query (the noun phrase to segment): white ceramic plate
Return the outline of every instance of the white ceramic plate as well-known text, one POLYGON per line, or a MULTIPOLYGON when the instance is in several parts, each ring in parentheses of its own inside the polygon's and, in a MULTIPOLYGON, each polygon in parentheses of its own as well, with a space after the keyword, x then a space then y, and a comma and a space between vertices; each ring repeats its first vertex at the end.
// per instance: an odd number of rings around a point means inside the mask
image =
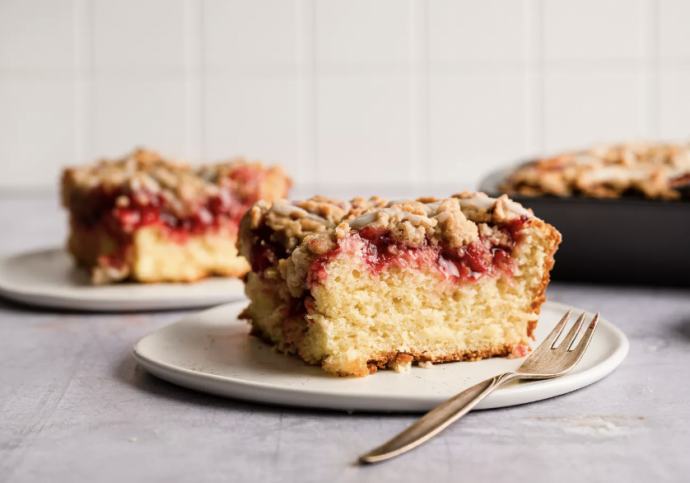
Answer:
POLYGON ((128 311, 174 309, 206 307, 244 299, 243 283, 239 279, 225 278, 211 278, 191 284, 120 284, 101 286, 90 286, 86 272, 76 268, 68 254, 63 249, 47 249, 13 256, 0 260, 0 295, 10 299, 31 305, 63 309, 97 311, 128 311))
MULTIPOLYGON (((360 411, 427 411, 466 388, 492 376, 517 369, 523 359, 492 359, 475 362, 440 363, 429 370, 414 366, 411 371, 401 374, 385 370, 364 378, 340 378, 330 375, 318 367, 308 365, 296 358, 275 353, 270 346, 248 335, 249 325, 236 319, 244 304, 236 302, 196 314, 146 336, 134 348, 134 356, 149 372, 172 383, 205 392, 228 397, 274 404, 360 411)), ((602 319, 588 350, 578 366, 568 376, 544 381, 515 382, 497 390, 478 405, 478 409, 517 405, 560 395, 586 386, 606 376, 620 364, 628 352, 628 342, 624 334, 609 322, 602 319)), ((543 305, 534 347, 541 342, 570 307, 548 302, 543 305)))

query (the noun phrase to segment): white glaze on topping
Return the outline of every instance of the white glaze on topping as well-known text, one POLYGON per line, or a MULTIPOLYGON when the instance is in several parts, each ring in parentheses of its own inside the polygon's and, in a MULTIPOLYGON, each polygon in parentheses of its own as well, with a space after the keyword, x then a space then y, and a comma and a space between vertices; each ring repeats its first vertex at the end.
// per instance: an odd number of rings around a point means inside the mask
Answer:
MULTIPOLYGON (((650 174, 650 170, 633 169, 615 166, 616 167, 604 167, 597 170, 588 171, 583 173, 583 178, 588 181, 593 182, 620 181, 637 180, 642 180, 648 178, 650 174)), ((665 178, 672 178, 683 174, 685 170, 671 169, 664 169, 665 178)))
POLYGON ((287 201, 280 200, 276 202, 271 206, 270 210, 281 216, 288 217, 295 215, 299 218, 308 218, 325 224, 329 223, 327 219, 311 213, 299 207, 294 205, 287 201))
MULTIPOLYGON (((473 196, 475 197, 464 199, 457 199, 461 207, 469 207, 473 206, 480 210, 488 210, 492 208, 497 200, 495 198, 480 196, 473 196)), ((527 216, 532 217, 533 215, 523 207, 511 200, 507 200, 505 203, 507 209, 511 212, 521 216, 527 216)))
MULTIPOLYGON (((419 226, 425 217, 402 210, 398 208, 390 208, 394 205, 402 205, 414 202, 411 200, 397 200, 389 202, 386 208, 382 208, 362 215, 349 222, 351 229, 356 230, 360 230, 378 219, 379 213, 382 212, 402 220, 409 220, 414 226, 419 226)), ((478 210, 488 210, 493 208, 497 199, 485 196, 475 196, 471 198, 462 199, 455 198, 461 207, 474 207, 478 210)), ((442 223, 450 216, 449 212, 443 212, 437 215, 441 202, 439 201, 423 204, 427 217, 432 218, 442 223)), ((520 216, 534 217, 530 212, 517 203, 507 199, 504 204, 508 211, 520 216)))
POLYGON ((439 202, 434 202, 425 204, 426 208, 427 208, 427 213, 437 213, 439 208, 441 204, 440 200, 439 202))
POLYGON ((601 163, 601 159, 589 153, 577 153, 573 158, 574 164, 584 166, 589 165, 593 165, 601 163))
MULTIPOLYGON (((423 208, 429 217, 438 211, 441 203, 439 200, 438 202, 434 202, 422 204, 423 208)), ((391 207, 395 205, 416 204, 417 202, 416 200, 404 199, 399 200, 393 200, 387 203, 386 207, 391 207)))
POLYGON ((447 221, 452 215, 451 212, 445 211, 434 216, 434 217, 439 223, 443 223, 447 221))
POLYGON ((372 223, 378 219, 379 213, 384 213, 392 217, 409 221, 415 226, 420 225, 427 217, 415 214, 396 208, 390 208, 383 208, 362 215, 349 222, 350 227, 355 230, 359 230, 372 223))
POLYGON ((361 215, 353 220, 349 222, 350 227, 355 230, 359 230, 368 225, 374 222, 378 217, 378 212, 374 211, 361 215))
MULTIPOLYGON (((480 210, 492 208, 497 199, 486 196, 473 196, 475 197, 464 199, 458 199, 459 204, 464 207, 473 206, 480 210)), ((511 200, 506 201, 507 210, 522 216, 523 215, 532 216, 529 212, 520 205, 511 200)), ((433 216, 438 210, 441 204, 441 201, 432 202, 424 204, 425 210, 429 216, 433 216)), ((389 202, 387 206, 389 207, 396 204, 401 205, 416 202, 413 200, 397 200, 389 202)))

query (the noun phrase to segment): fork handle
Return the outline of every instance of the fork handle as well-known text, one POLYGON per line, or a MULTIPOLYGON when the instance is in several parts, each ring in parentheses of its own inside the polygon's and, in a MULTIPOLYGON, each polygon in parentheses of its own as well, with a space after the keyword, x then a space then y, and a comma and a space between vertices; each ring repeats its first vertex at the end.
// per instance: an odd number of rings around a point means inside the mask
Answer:
POLYGON ((483 399, 501 385, 521 376, 515 373, 505 373, 479 383, 465 390, 443 403, 426 414, 408 428, 383 445, 360 457, 360 463, 377 463, 395 457, 415 448, 432 438, 454 422, 466 414, 483 399))

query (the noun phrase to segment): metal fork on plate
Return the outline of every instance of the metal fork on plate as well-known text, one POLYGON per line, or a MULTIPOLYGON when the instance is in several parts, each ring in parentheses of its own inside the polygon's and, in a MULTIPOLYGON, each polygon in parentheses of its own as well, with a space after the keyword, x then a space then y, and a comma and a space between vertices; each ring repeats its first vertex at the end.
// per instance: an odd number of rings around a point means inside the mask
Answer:
POLYGON ((376 463, 395 457, 413 449, 427 441, 467 413, 494 390, 506 382, 518 379, 550 379, 564 375, 577 365, 588 347, 599 320, 598 312, 594 317, 579 343, 575 345, 576 338, 585 320, 585 313, 581 315, 561 343, 555 346, 571 314, 569 310, 544 341, 521 365, 516 372, 504 373, 470 387, 429 412, 408 428, 383 445, 360 457, 360 463, 376 463))

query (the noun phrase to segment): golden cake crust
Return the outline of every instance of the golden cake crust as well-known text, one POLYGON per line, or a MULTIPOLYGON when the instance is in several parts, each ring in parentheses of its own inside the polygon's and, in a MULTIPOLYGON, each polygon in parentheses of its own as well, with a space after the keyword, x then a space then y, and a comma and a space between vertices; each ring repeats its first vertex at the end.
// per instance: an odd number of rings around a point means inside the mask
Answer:
MULTIPOLYGON (((507 357, 511 355, 514 349, 514 345, 508 345, 504 344, 491 349, 480 351, 461 351, 453 353, 448 353, 441 356, 430 356, 426 353, 393 351, 384 354, 380 354, 377 358, 368 360, 366 364, 366 374, 357 372, 335 372, 340 377, 373 375, 380 369, 384 369, 399 366, 408 365, 414 362, 421 363, 429 363, 460 362, 464 361, 471 362, 494 357, 507 357)), ((253 324, 249 335, 255 337, 272 346, 275 342, 259 328, 253 324)), ((251 321, 251 317, 246 310, 240 314, 238 318, 251 321)), ((321 365, 321 361, 317 362, 311 362, 311 365, 321 365)))

